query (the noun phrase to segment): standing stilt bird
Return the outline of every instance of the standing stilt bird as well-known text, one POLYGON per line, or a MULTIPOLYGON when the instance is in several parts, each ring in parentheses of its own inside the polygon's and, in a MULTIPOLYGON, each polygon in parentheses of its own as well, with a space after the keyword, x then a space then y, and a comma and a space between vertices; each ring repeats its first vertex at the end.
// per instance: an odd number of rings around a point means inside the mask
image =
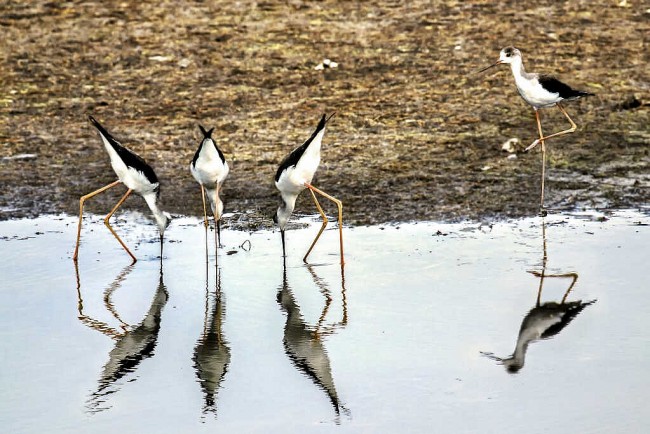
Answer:
POLYGON ((157 203, 160 191, 160 184, 156 175, 152 168, 139 156, 119 143, 97 120, 89 115, 89 120, 99 132, 101 139, 110 158, 111 165, 118 178, 118 180, 80 198, 80 207, 77 238, 73 261, 77 261, 78 257, 83 211, 85 201, 121 183, 125 185, 128 189, 104 220, 106 226, 133 260, 133 264, 137 261, 135 257, 113 229, 108 221, 112 216, 133 191, 143 197, 153 214, 160 232, 161 252, 162 256, 163 235, 171 220, 171 215, 161 210, 157 203))
POLYGON ((512 46, 501 49, 499 60, 493 64, 477 72, 482 72, 500 64, 509 64, 514 77, 517 89, 522 98, 534 109, 538 128, 539 138, 526 148, 526 153, 541 143, 542 155, 542 166, 540 212, 545 215, 544 206, 544 190, 546 154, 545 141, 550 138, 574 132, 577 127, 560 102, 574 100, 586 96, 593 96, 594 94, 574 89, 552 76, 533 73, 529 73, 524 70, 521 52, 512 46), (563 113, 571 125, 569 129, 546 136, 543 136, 539 113, 540 108, 551 107, 555 105, 563 113))
POLYGON ((214 129, 206 130, 203 126, 199 125, 200 130, 204 136, 196 152, 190 165, 190 170, 196 181, 200 184, 202 196, 204 212, 204 223, 207 231, 208 225, 206 203, 206 193, 208 197, 214 218, 216 227, 217 245, 220 241, 220 221, 223 211, 223 203, 219 196, 222 185, 229 172, 229 167, 222 152, 218 147, 216 143, 211 136, 214 129))
POLYGON ((338 208, 338 216, 341 265, 344 261, 342 229, 342 202, 311 185, 312 180, 320 162, 321 145, 327 123, 334 114, 327 117, 324 113, 316 129, 309 139, 300 146, 292 151, 281 163, 275 176, 275 184, 281 194, 282 202, 274 217, 274 221, 279 225, 282 239, 283 254, 286 258, 285 239, 285 228, 294 209, 298 195, 305 189, 309 189, 315 204, 323 220, 321 228, 304 257, 302 261, 307 262, 307 258, 327 225, 328 220, 316 197, 316 193, 334 202, 338 208))

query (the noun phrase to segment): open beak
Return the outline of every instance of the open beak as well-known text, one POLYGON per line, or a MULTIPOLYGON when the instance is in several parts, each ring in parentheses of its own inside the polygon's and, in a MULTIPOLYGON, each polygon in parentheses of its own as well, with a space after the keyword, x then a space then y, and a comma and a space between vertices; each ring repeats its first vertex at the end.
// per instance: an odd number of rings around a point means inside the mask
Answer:
POLYGON ((476 71, 476 73, 480 73, 485 71, 491 68, 503 63, 501 60, 499 60, 493 64, 478 71, 476 71))

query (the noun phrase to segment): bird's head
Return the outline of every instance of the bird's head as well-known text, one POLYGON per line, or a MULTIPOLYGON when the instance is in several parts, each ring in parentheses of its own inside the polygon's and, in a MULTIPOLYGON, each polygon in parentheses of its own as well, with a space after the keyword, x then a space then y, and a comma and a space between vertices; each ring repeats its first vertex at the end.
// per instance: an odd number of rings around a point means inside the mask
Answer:
POLYGON ((283 200, 273 217, 273 221, 278 225, 281 231, 285 231, 284 230, 293 211, 293 207, 283 200))
POLYGON ((502 363, 508 373, 515 374, 519 372, 523 367, 524 365, 524 361, 513 357, 509 357, 511 358, 503 359, 502 363))
POLYGON ((515 47, 510 46, 503 48, 500 52, 500 56, 497 64, 501 63, 510 64, 516 61, 514 59, 521 59, 521 52, 515 47))
POLYGON ((504 366, 507 372, 514 374, 518 372, 524 365, 524 358, 525 354, 516 358, 514 354, 507 358, 503 358, 496 355, 490 352, 481 352, 482 355, 490 359, 495 361, 504 366))
POLYGON ((224 209, 224 204, 220 197, 217 197, 214 206, 213 212, 217 220, 221 219, 224 209))
POLYGON ((168 212, 162 211, 161 213, 157 214, 154 215, 161 237, 162 238, 166 229, 169 225, 171 223, 172 217, 168 212))
POLYGON ((501 64, 511 64, 517 61, 521 61, 521 52, 515 47, 510 46, 504 48, 500 51, 500 55, 498 60, 494 63, 476 72, 479 73, 485 71, 491 68, 501 64))

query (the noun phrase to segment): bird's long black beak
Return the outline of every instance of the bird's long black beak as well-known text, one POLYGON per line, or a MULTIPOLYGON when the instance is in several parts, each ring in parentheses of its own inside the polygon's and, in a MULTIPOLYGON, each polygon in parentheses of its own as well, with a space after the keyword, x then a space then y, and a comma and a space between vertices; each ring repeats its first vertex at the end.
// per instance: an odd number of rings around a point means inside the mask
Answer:
POLYGON ((285 240, 285 231, 283 230, 281 230, 281 236, 283 252, 283 257, 286 258, 285 240))
POLYGON ((220 220, 217 220, 216 226, 217 230, 217 247, 218 249, 221 245, 220 225, 220 220))
POLYGON ((164 237, 162 233, 160 236, 160 257, 162 261, 163 253, 164 237))
POLYGON ((483 72, 496 66, 503 63, 501 60, 498 60, 498 61, 491 65, 484 68, 480 70, 475 72, 477 74, 483 72))

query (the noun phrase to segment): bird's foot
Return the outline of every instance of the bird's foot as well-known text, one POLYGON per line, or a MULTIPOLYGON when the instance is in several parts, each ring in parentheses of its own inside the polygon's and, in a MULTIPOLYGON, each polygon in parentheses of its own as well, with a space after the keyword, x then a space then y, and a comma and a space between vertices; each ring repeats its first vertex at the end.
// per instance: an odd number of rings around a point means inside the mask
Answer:
POLYGON ((546 217, 548 214, 547 210, 543 207, 540 207, 539 214, 540 217, 546 217))
POLYGON ((533 143, 526 148, 525 148, 524 152, 528 152, 533 149, 540 143, 541 143, 540 139, 536 139, 533 143))

